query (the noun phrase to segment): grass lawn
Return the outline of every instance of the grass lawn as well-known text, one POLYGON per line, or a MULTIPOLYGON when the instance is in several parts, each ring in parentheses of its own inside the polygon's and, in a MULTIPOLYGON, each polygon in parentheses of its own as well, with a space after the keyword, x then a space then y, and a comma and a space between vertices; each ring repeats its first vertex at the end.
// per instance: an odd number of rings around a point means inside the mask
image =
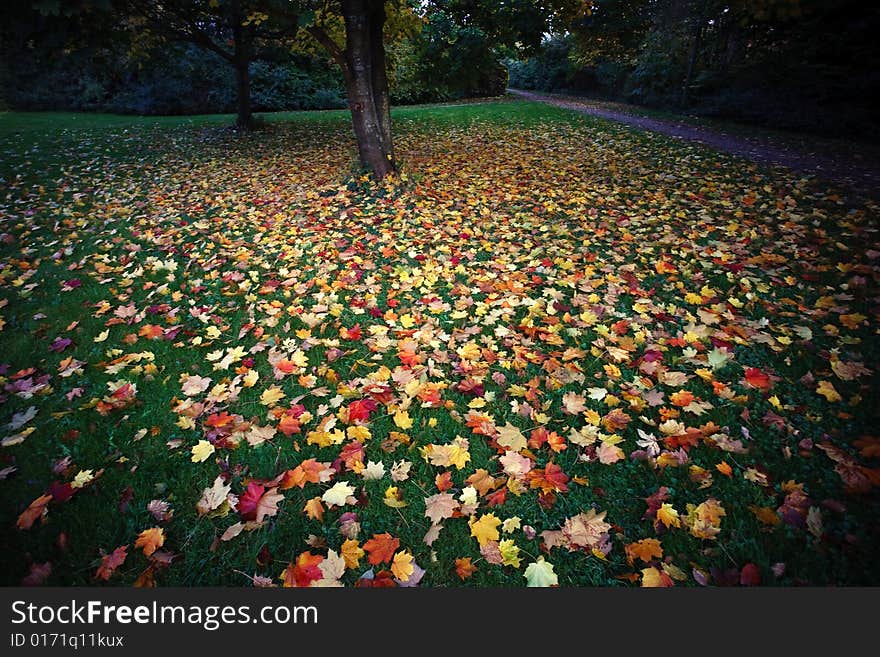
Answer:
POLYGON ((355 146, 345 111, 267 114, 265 128, 244 138, 227 129, 229 116, 144 118, 69 114, 0 114, 0 516, 3 584, 200 585, 365 585, 479 586, 834 585, 878 584, 880 441, 877 436, 878 206, 805 178, 579 114, 524 101, 398 109, 393 113, 402 175, 377 185, 354 168, 355 146))

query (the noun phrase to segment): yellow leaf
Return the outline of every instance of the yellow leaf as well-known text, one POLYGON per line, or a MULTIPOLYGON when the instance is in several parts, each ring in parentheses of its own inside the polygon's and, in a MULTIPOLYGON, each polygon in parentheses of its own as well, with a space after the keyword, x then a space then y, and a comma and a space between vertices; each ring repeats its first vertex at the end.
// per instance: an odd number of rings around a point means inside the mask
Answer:
POLYGON ((834 387, 832 383, 823 380, 819 382, 816 390, 817 394, 824 396, 828 402, 836 402, 841 401, 841 397, 834 387))
POLYGON ((505 539, 500 542, 498 547, 502 557, 502 564, 512 566, 516 568, 520 568, 519 548, 512 539, 505 539))
POLYGON ((206 440, 200 440, 191 450, 191 461, 195 463, 204 461, 212 455, 215 451, 215 446, 206 440))
POLYGON ((493 514, 482 515, 479 520, 472 522, 471 527, 471 536, 476 537, 481 546, 491 541, 497 541, 500 536, 497 528, 501 524, 501 520, 493 514))
POLYGON ((404 581, 408 580, 412 575, 414 571, 413 560, 413 556, 408 552, 397 552, 394 556, 391 567, 391 571, 397 579, 404 581))
POLYGON ((71 484, 72 488, 81 488, 85 485, 90 482, 94 479, 94 475, 92 470, 83 470, 78 472, 71 484))
POLYGON ((280 400, 285 397, 285 393, 281 389, 276 386, 273 386, 263 391, 260 398, 260 403, 266 406, 273 406, 280 400))
POLYGON ((658 511, 656 516, 658 520, 664 524, 667 528, 672 527, 680 527, 681 522, 680 520, 678 511, 669 503, 664 503, 658 511))
POLYGON ((393 417, 394 422, 397 427, 403 430, 407 430, 413 426, 413 422, 409 415, 407 411, 403 410, 398 410, 393 417))
POLYGON ((364 556, 365 552, 359 545, 358 539, 349 539, 343 542, 340 552, 346 564, 349 569, 353 569, 358 567, 360 558, 364 556))
POLYGON ((665 572, 661 571, 654 567, 650 567, 642 570, 642 587, 669 587, 673 586, 673 581, 665 572))

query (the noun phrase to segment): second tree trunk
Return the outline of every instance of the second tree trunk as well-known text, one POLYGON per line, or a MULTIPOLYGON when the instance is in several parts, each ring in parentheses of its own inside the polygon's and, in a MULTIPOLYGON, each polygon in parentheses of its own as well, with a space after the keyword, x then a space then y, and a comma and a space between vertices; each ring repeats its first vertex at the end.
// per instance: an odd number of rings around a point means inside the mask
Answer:
POLYGON ((386 72, 383 30, 386 19, 383 0, 343 0, 343 12, 346 30, 346 49, 345 54, 347 67, 346 84, 348 100, 351 111, 354 131, 356 136, 361 164, 370 170, 377 179, 381 179, 395 170, 395 165, 391 132, 390 105, 386 72))

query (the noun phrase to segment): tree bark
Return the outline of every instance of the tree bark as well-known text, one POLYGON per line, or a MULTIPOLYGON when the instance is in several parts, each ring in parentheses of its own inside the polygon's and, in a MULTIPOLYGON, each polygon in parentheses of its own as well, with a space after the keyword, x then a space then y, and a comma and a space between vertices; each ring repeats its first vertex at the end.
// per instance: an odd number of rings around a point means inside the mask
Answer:
POLYGON ((245 59, 236 61, 235 66, 237 85, 237 108, 236 129, 247 132, 251 130, 252 126, 252 120, 250 90, 249 60, 245 59))
POLYGON ((395 170, 392 138, 387 76, 385 69, 385 56, 383 34, 385 19, 384 0, 341 0, 346 32, 345 64, 344 69, 347 93, 361 164, 372 172, 375 178, 381 179, 395 170))
POLYGON ((241 131, 246 132, 250 131, 252 127, 250 80, 249 66, 251 58, 251 54, 244 27, 240 16, 236 16, 233 32, 234 42, 234 48, 233 65, 235 70, 237 85, 237 111, 236 128, 241 131))

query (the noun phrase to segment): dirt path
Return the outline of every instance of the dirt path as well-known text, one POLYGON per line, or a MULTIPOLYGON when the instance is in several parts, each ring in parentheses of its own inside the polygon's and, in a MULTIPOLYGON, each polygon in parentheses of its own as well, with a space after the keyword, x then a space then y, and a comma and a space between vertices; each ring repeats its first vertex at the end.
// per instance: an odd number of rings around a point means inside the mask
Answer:
POLYGON ((676 138, 699 142, 713 148, 760 163, 782 166, 832 182, 875 199, 880 199, 880 161, 859 161, 850 153, 819 154, 781 145, 768 137, 735 135, 709 127, 696 125, 687 122, 652 118, 614 109, 623 105, 599 102, 586 99, 543 94, 514 89, 507 89, 511 93, 526 99, 547 103, 552 105, 619 122, 642 129, 657 132, 676 138))

